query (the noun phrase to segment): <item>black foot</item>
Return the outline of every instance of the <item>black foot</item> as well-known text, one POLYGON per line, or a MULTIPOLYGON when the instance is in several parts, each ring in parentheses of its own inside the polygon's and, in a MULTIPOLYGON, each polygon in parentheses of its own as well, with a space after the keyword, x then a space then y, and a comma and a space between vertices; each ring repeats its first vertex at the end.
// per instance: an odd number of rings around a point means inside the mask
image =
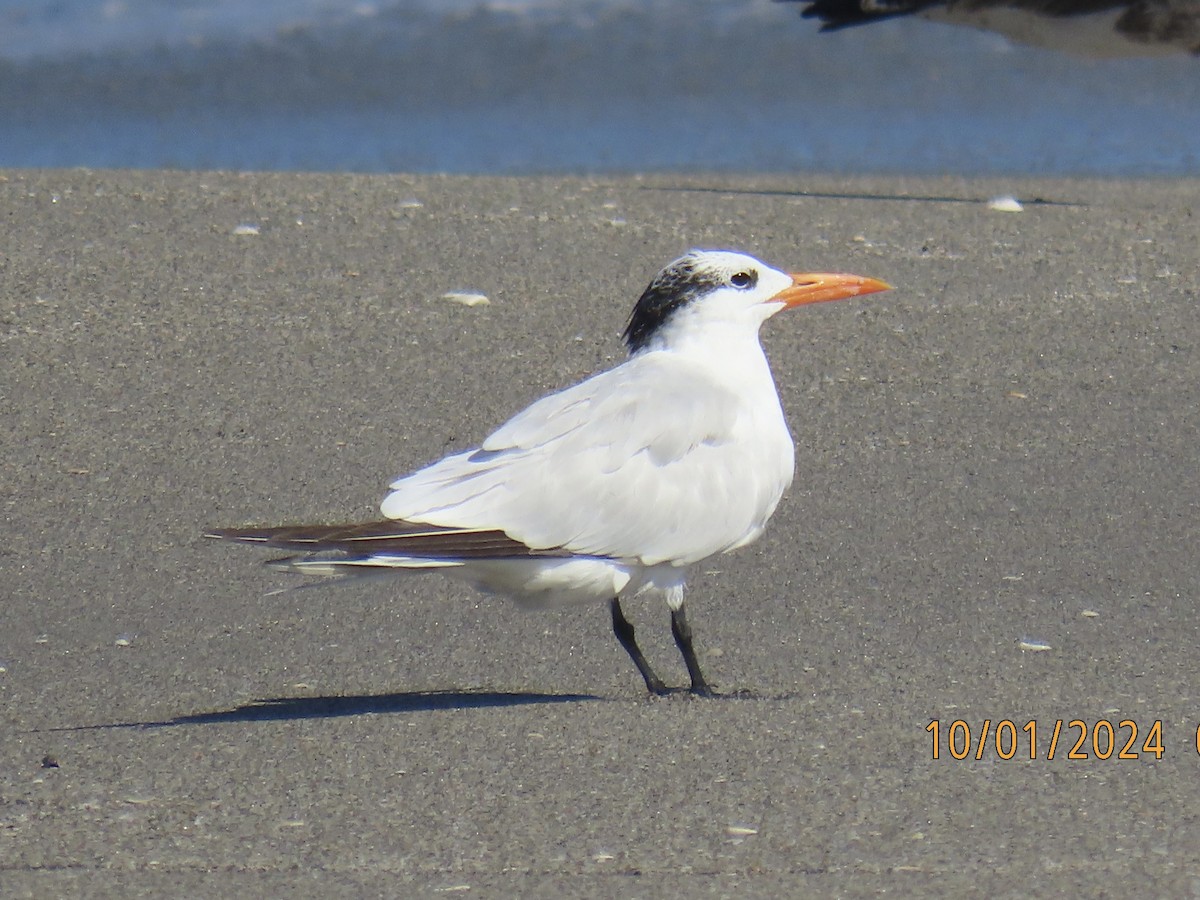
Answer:
POLYGON ((680 686, 667 688, 655 696, 662 697, 685 697, 689 699, 693 698, 716 699, 738 698, 744 695, 740 691, 728 694, 720 692, 708 686, 701 689, 680 686))

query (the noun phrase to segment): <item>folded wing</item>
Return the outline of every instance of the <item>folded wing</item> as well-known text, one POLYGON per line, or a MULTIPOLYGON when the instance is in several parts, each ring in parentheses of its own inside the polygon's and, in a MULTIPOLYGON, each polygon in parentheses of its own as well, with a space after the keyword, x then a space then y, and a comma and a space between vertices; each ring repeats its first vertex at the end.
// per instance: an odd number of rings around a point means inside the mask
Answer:
POLYGON ((649 353, 536 403, 496 430, 477 450, 454 455, 393 483, 380 509, 389 518, 460 529, 496 530, 530 548, 637 561, 646 565, 667 562, 683 565, 756 538, 792 476, 792 448, 776 397, 767 405, 750 403, 713 379, 710 366, 690 366, 649 353))

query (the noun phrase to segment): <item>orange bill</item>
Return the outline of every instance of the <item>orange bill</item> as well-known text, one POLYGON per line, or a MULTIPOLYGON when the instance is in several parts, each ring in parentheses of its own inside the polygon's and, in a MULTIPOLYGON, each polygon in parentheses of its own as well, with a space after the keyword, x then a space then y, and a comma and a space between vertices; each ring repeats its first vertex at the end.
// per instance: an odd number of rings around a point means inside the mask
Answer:
POLYGON ((793 284, 771 298, 769 302, 782 302, 788 307, 835 300, 889 290, 891 285, 876 279, 849 274, 817 273, 790 273, 793 280, 793 284))

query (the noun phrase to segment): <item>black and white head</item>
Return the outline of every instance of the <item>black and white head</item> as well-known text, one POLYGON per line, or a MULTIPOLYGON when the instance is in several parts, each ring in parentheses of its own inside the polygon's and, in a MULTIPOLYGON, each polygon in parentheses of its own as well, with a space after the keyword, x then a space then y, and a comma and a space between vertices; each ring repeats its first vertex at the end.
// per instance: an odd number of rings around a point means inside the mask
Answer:
POLYGON ((720 250, 693 250, 668 265, 654 277, 636 304, 622 336, 631 354, 645 350, 668 348, 679 341, 718 328, 756 335, 761 323, 784 308, 887 290, 889 286, 877 280, 851 275, 819 273, 788 274, 745 254, 720 250))

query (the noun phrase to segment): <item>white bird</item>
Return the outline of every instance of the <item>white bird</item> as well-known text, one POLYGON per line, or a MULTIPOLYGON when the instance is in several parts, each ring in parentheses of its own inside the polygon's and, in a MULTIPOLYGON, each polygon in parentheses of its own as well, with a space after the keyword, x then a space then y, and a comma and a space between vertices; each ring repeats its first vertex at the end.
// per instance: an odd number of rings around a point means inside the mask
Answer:
POLYGON ((1095 57, 1155 55, 1184 52, 1200 55, 1200 0, 799 0, 807 4, 802 15, 819 19, 824 32, 900 16, 917 15, 933 21, 994 31, 1020 43, 1095 57))
POLYGON ((337 576, 437 571, 536 608, 578 601, 608 601, 614 632, 654 695, 669 692, 643 656, 620 601, 652 589, 666 596, 674 637, 688 669, 693 694, 713 694, 699 667, 684 607, 684 582, 689 566, 759 538, 793 476, 794 448, 759 336, 760 325, 785 308, 887 290, 889 286, 878 280, 843 274, 785 274, 746 255, 725 251, 692 251, 661 270, 641 295, 623 333, 630 357, 615 367, 536 402, 494 431, 477 449, 456 453, 393 482, 381 506, 384 521, 347 525, 216 529, 207 536, 303 552, 270 565, 305 574, 337 576))

